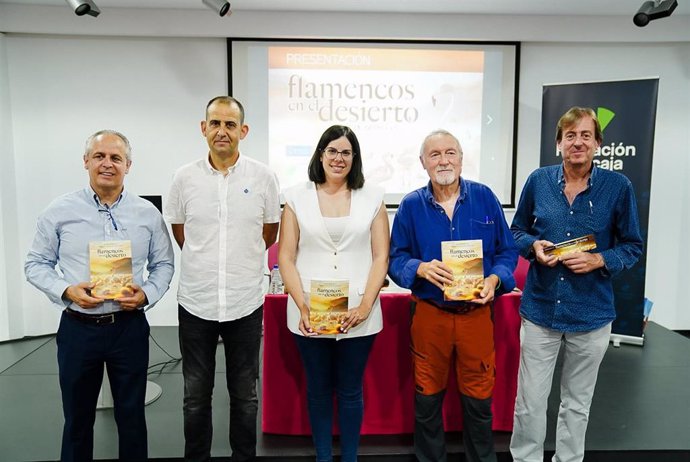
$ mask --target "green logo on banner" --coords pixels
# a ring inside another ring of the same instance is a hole
[[[617,144],[615,141],[608,144],[604,144],[598,147],[594,155],[594,164],[601,168],[611,170],[623,170],[624,164],[624,160],[629,157],[635,157],[636,153],[636,145],[624,145],[620,140]],[[615,117],[616,114],[610,109],[603,107],[597,107],[597,117],[603,132]]]
[[[609,109],[602,107],[597,107],[597,118],[600,124],[602,132],[605,130],[608,125],[613,119],[615,117],[615,113]]]

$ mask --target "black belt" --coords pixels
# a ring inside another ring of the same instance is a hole
[[[477,309],[481,308],[485,306],[484,304],[479,304],[467,302],[457,302],[456,301],[457,305],[443,305],[431,299],[420,299],[420,301],[427,303],[443,311],[448,312],[454,314],[466,314]]]
[[[68,315],[82,322],[97,325],[107,325],[115,323],[119,319],[121,319],[125,316],[129,316],[141,312],[141,310],[123,311],[112,312],[107,314],[87,314],[68,308],[66,308],[64,312]]]

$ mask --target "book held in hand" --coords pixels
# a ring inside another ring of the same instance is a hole
[[[478,298],[483,287],[484,279],[482,240],[460,240],[458,241],[444,241],[441,243],[442,249],[442,260],[446,265],[450,267],[453,273],[453,283],[444,285],[444,300],[453,301],[463,301],[472,300]]]
[[[348,311],[349,282],[341,280],[337,281],[329,280],[311,280],[309,300],[310,312],[310,323],[313,330],[320,334],[335,334],[342,333],[340,329]]]
[[[91,295],[98,298],[113,299],[123,296],[128,296],[132,294],[130,286],[133,282],[132,266],[131,241],[89,241],[90,282],[96,285],[91,290]]]
[[[584,236],[565,241],[549,246],[543,248],[544,254],[548,256],[552,255],[559,256],[579,251],[579,252],[583,252],[596,249],[596,244],[594,234],[589,234]]]

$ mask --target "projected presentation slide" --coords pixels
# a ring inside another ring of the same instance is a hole
[[[460,139],[463,152],[463,177],[489,184],[505,205],[512,201],[512,191],[514,54],[509,55],[513,65],[505,77],[506,52],[486,48],[428,47],[420,48],[379,46],[340,46],[309,43],[260,43],[232,42],[248,48],[240,52],[233,51],[232,78],[234,95],[245,104],[250,132],[246,142],[252,139],[253,153],[266,152],[265,160],[278,175],[282,189],[307,180],[307,167],[321,133],[331,125],[348,125],[359,137],[366,180],[383,186],[386,191],[386,202],[395,205],[407,193],[426,184],[428,178],[419,161],[421,142],[428,133],[436,129],[446,129]],[[243,55],[247,58],[246,64],[240,65]]]

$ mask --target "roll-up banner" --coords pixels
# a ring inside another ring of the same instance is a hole
[[[556,148],[555,137],[557,123],[561,115],[573,106],[588,107],[595,109],[603,131],[603,141],[594,156],[594,164],[600,168],[617,171],[628,177],[633,185],[637,201],[641,231],[645,245],[644,252],[635,266],[614,278],[614,292],[617,317],[613,323],[612,334],[633,338],[629,343],[642,344],[647,241],[653,149],[659,78],[649,79],[544,85],[543,92],[540,166],[544,166],[562,163],[562,159]]]

